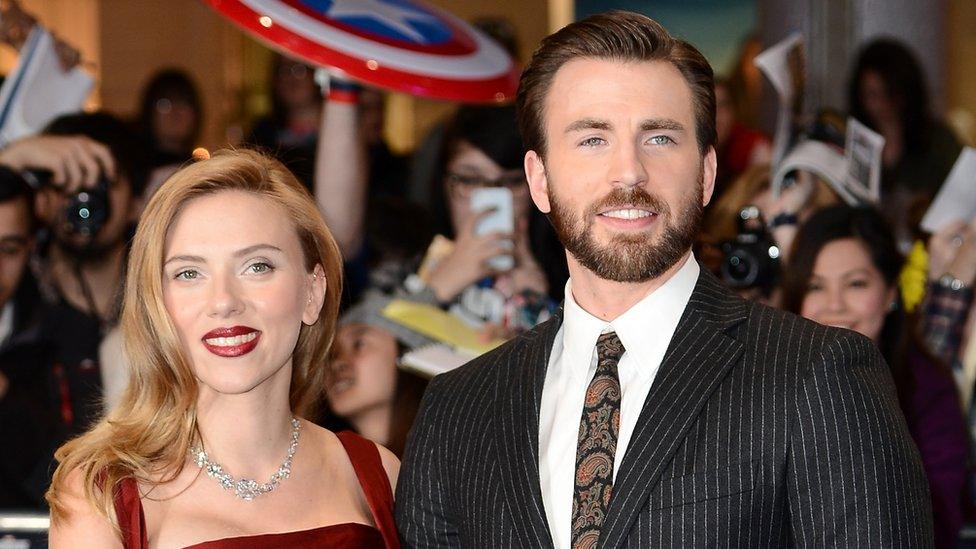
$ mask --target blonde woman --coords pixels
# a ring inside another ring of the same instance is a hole
[[[341,285],[341,260],[337,246],[306,190],[281,164],[253,151],[223,152],[181,170],[164,184],[148,205],[133,242],[121,324],[126,352],[132,369],[130,384],[117,407],[90,431],[66,444],[55,455],[60,462],[47,497],[52,510],[51,547],[70,547],[398,547],[392,519],[392,489],[399,463],[391,453],[350,433],[335,435],[302,419],[318,405],[324,385],[325,360],[334,332]]]

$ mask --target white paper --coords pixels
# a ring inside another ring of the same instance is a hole
[[[463,365],[473,359],[476,355],[456,350],[445,344],[435,343],[412,350],[404,354],[400,361],[400,367],[426,377],[432,377],[452,370]]]
[[[793,78],[790,72],[789,61],[790,52],[796,47],[803,43],[803,37],[801,33],[797,32],[755,56],[754,63],[765,74],[781,98],[793,99],[795,92],[793,88]]]
[[[845,158],[847,165],[847,175],[845,180],[849,189],[853,194],[866,201],[876,204],[880,201],[880,187],[882,152],[885,142],[883,137],[852,117],[848,117],[847,124]]]
[[[976,217],[976,149],[967,146],[962,151],[949,174],[922,220],[920,225],[922,229],[930,233],[936,233],[947,224],[957,221],[969,221]]]
[[[846,203],[853,206],[862,203],[862,199],[851,193],[846,183],[848,168],[847,162],[843,154],[838,150],[822,142],[813,140],[807,140],[794,147],[778,166],[771,181],[772,191],[774,198],[778,198],[785,178],[791,172],[800,170],[812,173],[828,183]]]
[[[777,92],[779,105],[773,145],[772,165],[776,166],[785,158],[791,137],[794,109],[794,101],[797,96],[797,92],[794,88],[794,76],[790,63],[790,56],[795,48],[802,48],[803,42],[803,35],[797,32],[792,34],[787,38],[762,52],[754,58],[754,63],[763,73]]]
[[[45,29],[37,25],[20,51],[17,65],[0,88],[0,144],[5,144],[20,138],[35,134],[60,115],[80,111],[85,100],[93,86],[93,78],[77,67],[65,72],[55,51],[55,41]]]

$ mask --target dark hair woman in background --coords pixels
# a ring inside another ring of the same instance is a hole
[[[144,136],[151,152],[151,167],[156,167],[173,164],[182,164],[191,158],[192,150],[198,143],[203,120],[203,113],[199,93],[191,78],[183,71],[176,69],[166,69],[155,74],[146,86],[143,92],[138,123],[140,131]]]
[[[885,216],[893,226],[900,244],[911,238],[926,204],[935,194],[947,176],[961,149],[960,143],[948,127],[933,116],[923,71],[916,58],[906,46],[892,39],[880,39],[867,44],[860,52],[849,80],[848,101],[850,114],[883,136],[885,141],[882,157],[882,193],[886,200]]]
[[[533,209],[522,163],[523,151],[512,106],[462,106],[447,128],[439,171],[431,183],[433,219],[440,234],[432,240],[422,261],[377,261],[369,274],[372,287],[451,310],[471,325],[503,338],[530,328],[549,317],[556,304],[549,296],[552,277],[541,269],[548,257],[536,255],[538,248],[532,236],[532,228],[552,231],[551,226],[530,223]],[[318,202],[347,260],[363,253],[367,197],[375,191],[369,186],[363,146],[351,146],[342,152],[342,145],[354,144],[358,141],[357,106],[331,100],[326,105],[316,180]],[[477,222],[490,212],[472,199],[478,191],[490,188],[504,188],[511,199],[512,233],[496,232],[478,235]],[[489,260],[502,254],[513,257],[508,268],[493,266]],[[557,241],[549,251],[562,259],[564,253]],[[565,276],[557,284],[565,284]]]
[[[795,239],[789,268],[785,270],[783,300],[785,309],[821,323],[855,330],[873,340],[890,366],[900,405],[906,417],[909,429],[920,451],[932,494],[937,547],[953,547],[963,522],[963,510],[966,492],[967,434],[952,373],[927,350],[917,334],[914,318],[905,315],[896,281],[904,263],[889,227],[876,210],[841,205],[825,208],[808,219]]]
[[[336,418],[327,416],[324,421],[343,420],[360,435],[387,448],[399,457],[402,456],[407,437],[419,408],[428,379],[399,367],[400,358],[409,350],[429,342],[426,338],[383,317],[382,312],[391,300],[376,292],[368,292],[363,300],[343,314],[328,358],[329,366],[326,389],[329,407],[328,412]]]
[[[317,143],[322,110],[320,90],[314,79],[314,69],[306,64],[276,53],[272,62],[271,85],[271,113],[255,121],[250,134],[246,140],[249,144],[264,150],[280,161],[311,191]]]

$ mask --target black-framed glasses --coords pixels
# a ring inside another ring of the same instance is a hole
[[[493,179],[489,179],[479,175],[448,172],[446,178],[449,188],[461,198],[468,198],[474,190],[479,188],[502,187],[509,189],[516,195],[528,192],[527,181],[524,172],[514,171]]]

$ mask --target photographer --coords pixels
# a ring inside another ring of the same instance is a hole
[[[30,171],[39,186],[36,207],[46,237],[41,242],[37,272],[44,301],[40,330],[52,356],[50,387],[58,413],[59,426],[53,438],[61,440],[84,430],[101,414],[102,382],[98,359],[99,344],[106,330],[116,322],[127,254],[127,237],[138,216],[146,173],[146,154],[123,122],[106,113],[66,115],[52,122],[42,136],[13,145],[0,155],[12,168]]]
[[[436,304],[491,335],[507,337],[526,330],[547,318],[556,305],[548,296],[549,280],[533,253],[529,223],[531,202],[521,163],[523,155],[513,107],[465,106],[458,110],[447,130],[441,156],[439,185],[431,189],[434,219],[440,223],[438,236],[433,239],[422,261],[386,262],[372,269],[371,282],[394,282],[391,286],[374,283],[375,288],[415,301]],[[362,141],[356,125],[358,105],[333,99],[327,102],[317,166],[317,196],[326,221],[332,227],[340,247],[346,255],[359,253],[365,243],[363,227],[367,216],[368,174]],[[507,213],[512,230],[478,232],[478,222],[494,212],[494,206],[477,206],[474,195],[492,187],[508,197]],[[492,264],[498,255],[509,260],[507,265]]]

